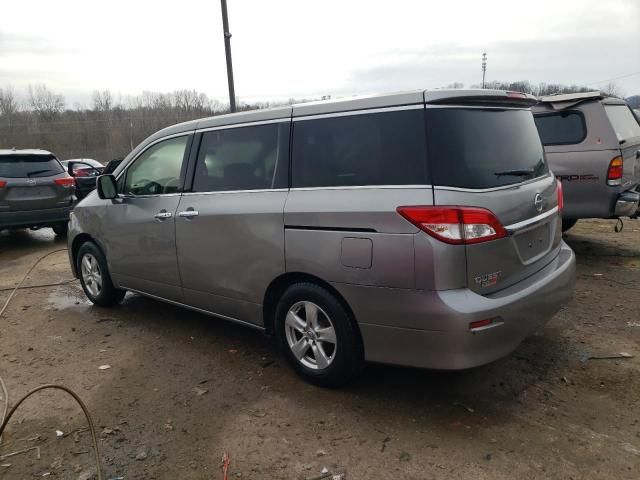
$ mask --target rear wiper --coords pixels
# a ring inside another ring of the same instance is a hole
[[[526,176],[533,175],[535,171],[535,169],[519,169],[514,170],[510,170],[499,172],[495,172],[494,175],[499,176]]]
[[[33,175],[49,172],[50,170],[51,169],[46,169],[44,170],[38,170],[29,172],[26,174],[28,178],[29,177]]]

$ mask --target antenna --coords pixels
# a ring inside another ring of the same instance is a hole
[[[487,54],[485,50],[482,55],[482,89],[485,89],[485,78],[486,74],[487,58]]]

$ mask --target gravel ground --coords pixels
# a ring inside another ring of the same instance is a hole
[[[224,451],[231,455],[230,479],[307,479],[318,477],[324,467],[349,479],[612,479],[639,479],[640,471],[640,222],[628,221],[622,234],[613,233],[614,221],[581,221],[565,238],[578,254],[578,279],[574,300],[551,320],[542,332],[525,341],[511,356],[487,366],[466,372],[444,373],[369,364],[356,384],[341,390],[324,390],[304,383],[293,374],[260,333],[132,294],[116,309],[103,309],[89,305],[77,282],[59,286],[20,290],[0,322],[0,370],[13,400],[42,383],[62,383],[74,389],[86,401],[97,425],[106,478],[143,479],[221,479],[221,458]],[[94,478],[90,438],[80,409],[61,393],[44,393],[27,401],[11,423],[0,448],[0,479],[59,478]],[[0,233],[0,289],[13,286],[40,255],[66,245],[48,231]],[[56,253],[43,262],[26,283],[30,285],[71,280],[66,253]],[[633,358],[587,359],[626,352]],[[34,446],[40,448],[9,458],[1,456]],[[10,292],[0,291],[0,305]]]

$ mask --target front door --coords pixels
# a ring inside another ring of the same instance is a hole
[[[179,265],[186,304],[251,324],[261,324],[263,296],[270,282],[284,272],[284,238],[283,211],[286,198],[289,122],[288,117],[286,121],[261,125],[222,129],[203,133],[195,168],[192,192],[183,193],[176,217],[176,237]]]
[[[107,218],[103,219],[105,232],[103,236],[112,275],[116,284],[129,289],[136,290],[176,301],[183,301],[176,256],[175,227],[175,215],[180,199],[180,185],[191,137],[186,134],[155,143],[145,150],[118,178],[119,196],[113,200],[114,204],[105,210]]]

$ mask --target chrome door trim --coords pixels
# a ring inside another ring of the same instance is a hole
[[[558,206],[555,206],[546,212],[526,220],[509,225],[505,226],[505,229],[510,232],[516,231],[528,226],[539,222],[559,212]]]
[[[550,172],[546,174],[529,180],[516,183],[494,187],[479,189],[459,187],[455,187],[438,185],[434,185],[434,190],[453,191],[475,193],[480,193],[491,192],[510,189],[516,188],[525,185],[536,182],[551,176]]]
[[[242,320],[210,311],[188,305],[177,301],[166,299],[166,298],[128,287],[126,285],[122,285],[126,290],[137,293],[141,295],[178,306],[211,316],[215,316],[236,323],[262,331],[266,331],[264,327]]]
[[[401,106],[373,108],[369,109],[351,110],[321,114],[315,114],[296,117],[295,116],[290,120],[295,121],[303,121],[308,120],[328,118],[349,116],[399,111],[424,109],[424,103],[418,103],[420,104],[405,105]]]
[[[201,128],[194,131],[197,133],[202,133],[210,131],[224,130],[228,129],[245,127],[252,126],[256,126],[288,122],[292,121],[290,116],[278,119],[248,122],[230,124],[226,124],[217,126]]]
[[[185,192],[181,195],[186,196],[202,195],[225,194],[251,193],[283,192],[286,192],[290,189],[284,188],[280,188],[276,189],[257,189],[235,190],[221,190],[217,191],[195,192]]]
[[[356,190],[379,189],[399,189],[403,190],[408,189],[419,189],[432,188],[432,185],[426,185],[416,184],[414,185],[376,185],[354,186],[335,186],[313,187],[294,187],[289,190],[294,191],[310,191],[333,190]]]

